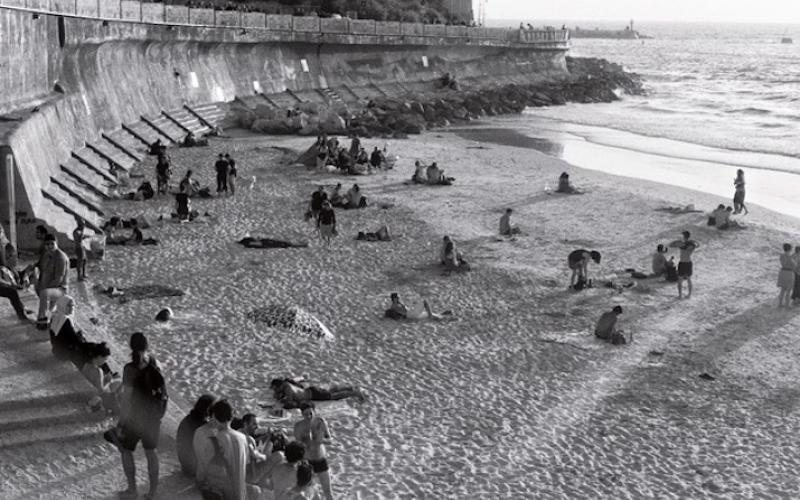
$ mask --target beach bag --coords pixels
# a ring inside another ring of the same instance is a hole
[[[160,370],[151,357],[151,362],[142,369],[142,388],[148,396],[146,412],[152,416],[161,419],[165,413],[168,403],[168,396],[164,378]]]
[[[677,269],[673,261],[667,261],[665,269],[665,277],[666,281],[671,282],[678,282],[678,274]]]
[[[716,218],[714,217],[709,216],[708,218],[707,225],[710,226],[716,226]]]
[[[613,332],[609,340],[612,345],[625,345],[627,342],[623,334],[617,332]]]
[[[205,477],[199,487],[203,500],[228,500],[231,487],[231,479],[232,475],[228,464],[224,457],[223,450],[217,438],[212,436],[210,438],[214,446],[215,451],[213,456],[207,467]]]
[[[585,278],[581,277],[579,277],[577,281],[573,286],[574,291],[580,291],[584,290],[587,286],[587,282]]]

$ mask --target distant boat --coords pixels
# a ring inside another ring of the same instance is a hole
[[[785,37],[781,38],[781,44],[793,44],[793,39],[789,37]]]

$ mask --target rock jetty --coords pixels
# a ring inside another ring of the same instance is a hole
[[[445,127],[454,123],[466,122],[488,116],[519,113],[528,107],[562,105],[568,102],[586,103],[611,102],[618,100],[621,94],[637,95],[643,93],[642,80],[638,75],[625,71],[620,65],[596,58],[568,58],[567,65],[569,73],[566,78],[523,85],[512,83],[478,87],[467,84],[459,90],[439,90],[413,95],[379,97],[360,104],[330,103],[301,103],[291,112],[259,105],[252,109],[241,102],[233,102],[226,119],[227,124],[267,134],[317,135],[322,133],[335,134],[356,134],[362,137],[400,137],[420,133],[426,129]]]

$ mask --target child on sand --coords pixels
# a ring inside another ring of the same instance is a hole
[[[511,236],[522,233],[519,227],[510,223],[510,219],[512,212],[512,208],[507,208],[503,216],[501,216],[499,229],[500,235],[507,236]]]
[[[780,269],[777,284],[780,289],[778,307],[789,307],[791,303],[791,297],[795,284],[795,273],[796,263],[792,254],[792,245],[787,243],[782,246],[784,251],[780,256]]]
[[[692,254],[700,245],[695,241],[690,239],[690,232],[685,230],[682,234],[682,240],[677,240],[670,243],[669,248],[679,248],[678,281],[678,285],[679,299],[683,298],[683,281],[686,280],[688,288],[687,298],[690,298],[692,293],[692,282],[691,278],[693,273]]]

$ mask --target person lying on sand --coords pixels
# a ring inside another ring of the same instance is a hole
[[[569,174],[563,172],[559,177],[558,186],[556,190],[557,193],[572,194],[582,194],[584,193],[571,185],[569,178]]]
[[[355,239],[362,241],[368,241],[372,242],[377,241],[391,241],[391,237],[387,226],[383,225],[375,232],[364,232],[360,231]]]
[[[307,385],[302,382],[289,378],[276,378],[271,381],[270,386],[273,391],[273,395],[276,400],[283,404],[284,408],[289,409],[299,407],[301,403],[309,401],[323,401],[340,400],[350,398],[358,398],[362,403],[365,399],[365,395],[360,388],[353,386],[331,386],[327,388],[315,385]]]
[[[416,314],[410,314],[408,307],[400,301],[398,293],[392,293],[390,296],[391,305],[385,312],[385,317],[392,319],[423,319],[440,320],[452,318],[452,311],[448,310],[438,314],[433,312],[427,300],[423,300],[423,307],[425,312],[425,316],[421,316]]]
[[[295,248],[308,247],[309,243],[305,241],[297,243],[283,240],[279,240],[268,238],[255,238],[247,236],[237,242],[247,248],[265,249],[276,248]]]
[[[693,204],[689,204],[683,207],[675,206],[669,206],[656,208],[655,211],[664,212],[675,214],[700,213],[703,211],[697,210]]]
[[[499,231],[500,235],[507,236],[512,236],[516,234],[522,233],[519,227],[511,224],[510,220],[512,213],[512,208],[507,208],[504,214],[500,219]]]
[[[623,330],[615,328],[619,317],[624,312],[621,306],[617,305],[610,311],[602,314],[597,323],[594,332],[596,337],[609,342],[615,345],[627,344]]]
[[[600,264],[601,260],[601,254],[597,251],[590,251],[583,249],[578,249],[571,252],[568,256],[568,266],[572,271],[570,286],[572,287],[576,284],[576,279],[586,281],[588,281],[588,266],[589,260],[593,260],[596,264]]]

